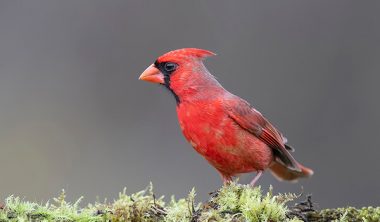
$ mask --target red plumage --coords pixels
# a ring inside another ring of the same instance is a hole
[[[206,50],[191,48],[186,48],[169,52],[161,56],[142,73],[140,79],[165,85],[173,94],[177,101],[177,113],[180,126],[185,137],[199,154],[203,156],[221,175],[224,182],[230,181],[233,176],[242,173],[254,172],[258,173],[251,183],[255,183],[265,169],[270,168],[272,172],[277,178],[285,180],[295,180],[301,177],[311,176],[313,171],[303,166],[296,161],[289,152],[290,147],[286,145],[286,139],[278,130],[247,102],[224,89],[208,71],[202,62],[205,58],[216,54]]]

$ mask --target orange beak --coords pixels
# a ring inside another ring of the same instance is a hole
[[[150,82],[164,84],[164,75],[152,64],[140,75],[139,80],[142,80]]]

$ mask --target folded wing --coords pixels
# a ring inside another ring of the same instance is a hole
[[[229,117],[233,119],[240,127],[249,132],[261,140],[269,146],[273,151],[276,158],[289,169],[300,172],[299,164],[297,163],[288,150],[292,150],[292,148],[286,145],[286,138],[267,120],[263,117],[261,113],[256,110],[247,102],[239,98],[237,100],[236,97],[232,100],[227,100],[226,107]]]

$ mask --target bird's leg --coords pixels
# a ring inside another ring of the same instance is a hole
[[[250,183],[251,186],[255,186],[255,184],[257,181],[261,176],[263,172],[264,171],[259,170],[258,172],[257,170],[257,174]]]
[[[232,179],[231,177],[223,177],[223,184],[225,185],[229,185],[231,183]]]
[[[230,184],[231,180],[232,182],[232,177],[227,175],[225,175],[221,173],[219,174],[221,175],[223,182],[223,184],[226,185]]]

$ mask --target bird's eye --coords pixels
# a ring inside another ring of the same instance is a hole
[[[174,71],[177,67],[177,64],[168,62],[169,63],[165,63],[164,67],[165,71],[169,72],[169,73]]]

